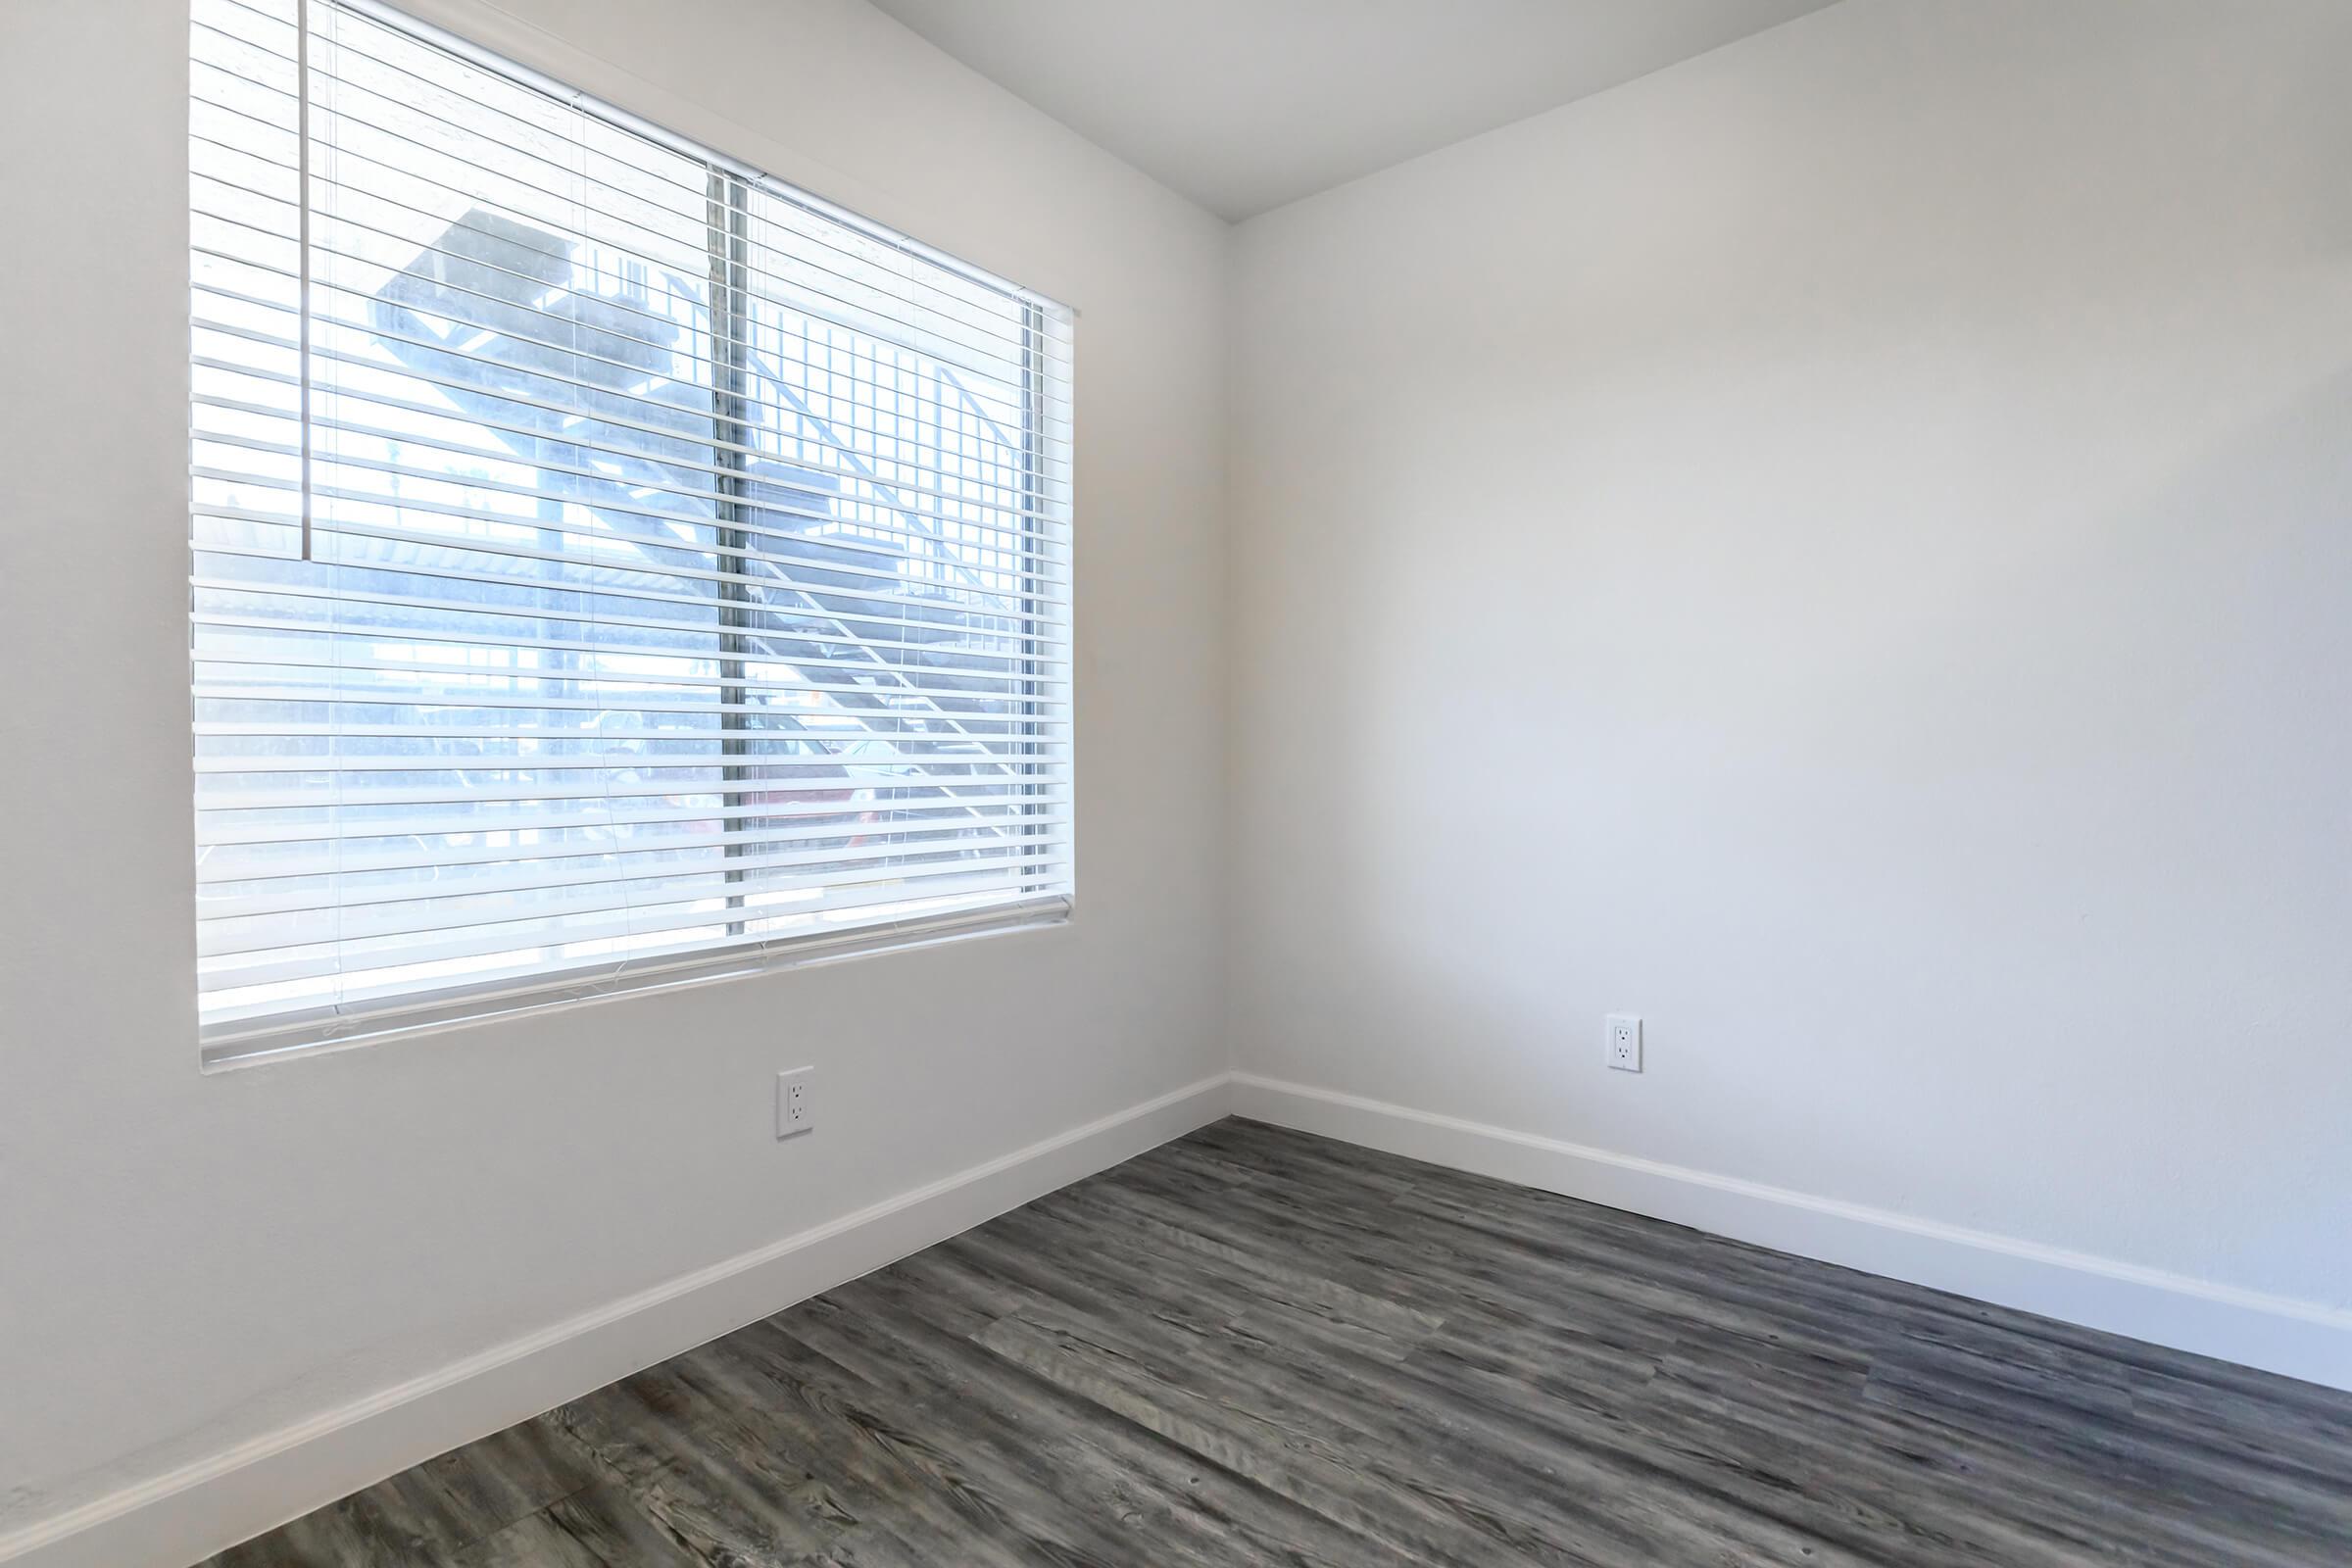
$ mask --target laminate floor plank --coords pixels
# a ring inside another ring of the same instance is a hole
[[[575,1493],[509,1526],[457,1555],[453,1568],[705,1568],[709,1559],[693,1554],[637,1506],[625,1488],[603,1481]]]
[[[901,1430],[923,1432],[933,1483],[950,1487],[1022,1561],[1115,1563],[1138,1528],[1165,1533],[1171,1522],[1168,1511],[1149,1487],[1094,1459],[1059,1421],[1016,1421],[967,1400],[942,1401],[892,1377],[871,1377],[856,1357],[832,1356],[799,1332],[803,1315],[793,1312],[735,1338],[757,1340],[761,1354],[807,1387],[855,1393],[882,1420]],[[1024,1391],[1017,1409],[1035,1404],[1035,1391]],[[903,1355],[904,1335],[892,1341]]]
[[[415,1563],[440,1561],[599,1479],[597,1471],[541,1419],[522,1423],[401,1473],[218,1557],[220,1568],[406,1568]]]
[[[1416,1494],[1543,1558],[1557,1547],[1576,1560],[1675,1560],[1708,1530],[1739,1544],[1757,1562],[1826,1563],[1837,1560],[1828,1537],[1736,1508],[1722,1508],[1697,1492],[1659,1486],[1669,1456],[1630,1446],[1627,1429],[1597,1421],[1579,1441],[1540,1442],[1515,1431],[1503,1408],[1440,1379],[1399,1377],[1387,1347],[1369,1348],[1310,1313],[1271,1321],[1243,1298],[1220,1301],[1196,1270],[1184,1309],[1119,1313],[1120,1242],[1113,1236],[1089,1237],[1085,1250],[1046,1247],[1019,1232],[989,1227],[941,1250],[985,1258],[1009,1275],[1030,1269],[1025,1286],[1085,1319],[1085,1333],[1138,1361],[1157,1356],[1184,1369],[1175,1375],[1213,1397],[1244,1398],[1255,1413],[1289,1421],[1297,1430],[1332,1433],[1335,1449],[1366,1455],[1374,1480],[1399,1494]],[[1643,1490],[1671,1491],[1677,1507],[1651,1507]],[[1614,1499],[1605,1510],[1578,1503],[1599,1495]]]
[[[894,1381],[914,1397],[937,1402],[972,1420],[987,1412],[1019,1447],[1011,1461],[1053,1476],[1071,1494],[1114,1508],[1135,1496],[1175,1521],[1184,1538],[1204,1537],[1211,1546],[1193,1550],[1190,1539],[1162,1544],[1168,1562],[1290,1562],[1304,1568],[1349,1568],[1402,1560],[1277,1494],[988,1351],[973,1337],[996,1319],[974,1324],[951,1303],[968,1281],[926,1254],[849,1288],[856,1298],[838,1307],[824,1298],[776,1320],[812,1347],[876,1381]],[[876,1321],[889,1323],[888,1333],[873,1332]]]
[[[816,1383],[773,1354],[753,1326],[688,1354],[698,1358],[722,1357],[736,1369],[727,1381],[765,1408],[770,1443],[803,1460],[822,1478],[836,1506],[858,1523],[885,1529],[909,1549],[929,1558],[952,1549],[977,1568],[1019,1568],[1019,1564],[1085,1561],[1041,1530],[1036,1540],[1025,1540],[1017,1527],[1007,1527],[995,1500],[969,1483],[956,1455],[925,1428],[902,1428],[888,1418],[865,1390]]]
[[[779,1442],[769,1419],[746,1419],[715,1388],[699,1350],[634,1376],[556,1411],[555,1418],[579,1446],[605,1465],[639,1507],[674,1537],[708,1559],[730,1554],[745,1559],[809,1557],[822,1551],[848,1525],[847,1517],[793,1445]]]
[[[839,1289],[343,1499],[209,1561],[203,1568],[935,1568],[1480,1565],[1540,1568],[2352,1568],[2352,1396],[1298,1132],[1236,1119],[1213,1125]]]

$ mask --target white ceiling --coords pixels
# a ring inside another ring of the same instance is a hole
[[[1817,9],[1832,0],[873,0],[879,7],[961,61],[1105,148],[1222,217],[1238,220],[1636,77]]]

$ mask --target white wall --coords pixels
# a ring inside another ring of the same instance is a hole
[[[1234,1034],[1244,1071],[2324,1306],[2352,1305],[2352,14],[2339,0],[1851,0],[1653,76],[1254,220],[1238,229],[1232,447]],[[1613,1009],[1647,1017],[1647,1073],[1603,1071],[1599,1019]]]
[[[1222,226],[988,84],[855,0],[677,0],[657,7],[558,0],[431,3],[432,19],[1078,306],[1080,908],[1071,926],[616,1004],[208,1078],[196,1070],[185,614],[186,9],[172,0],[0,4],[0,352],[7,478],[0,486],[0,650],[9,732],[47,760],[0,772],[0,1534],[1223,1069],[1216,1005],[1221,657]],[[816,1064],[825,1125],[792,1146],[771,1139],[772,1071]]]

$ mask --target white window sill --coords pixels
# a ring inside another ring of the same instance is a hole
[[[526,1014],[587,1006],[627,998],[1063,924],[1070,918],[1071,899],[1057,894],[1015,904],[779,944],[756,945],[678,956],[632,969],[520,977],[489,987],[398,998],[352,1010],[229,1026],[201,1036],[201,1065],[206,1074],[270,1064],[395,1040],[457,1030]]]

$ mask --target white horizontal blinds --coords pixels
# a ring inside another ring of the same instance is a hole
[[[1071,874],[1069,320],[1066,313],[767,182],[329,0],[195,0],[192,35],[192,629],[202,1009],[208,1034],[221,1039],[556,977],[591,976],[1066,900]]]

